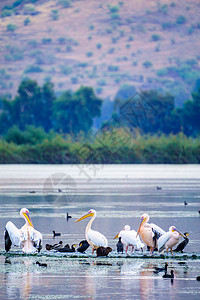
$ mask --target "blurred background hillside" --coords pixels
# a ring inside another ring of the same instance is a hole
[[[161,91],[168,91],[175,96],[175,104],[181,106],[195,88],[196,81],[199,77],[199,64],[200,56],[199,52],[200,26],[199,16],[200,2],[196,0],[166,0],[162,1],[156,0],[134,0],[118,1],[109,0],[105,1],[87,0],[1,0],[0,5],[1,16],[0,21],[1,50],[0,61],[0,92],[15,95],[20,82],[25,78],[29,77],[37,80],[40,85],[49,80],[53,82],[57,93],[69,89],[74,91],[82,85],[93,87],[96,93],[103,98],[113,100],[121,85],[128,84],[140,89],[155,89]]]
[[[144,162],[153,163],[200,163],[200,146],[199,142],[200,128],[200,76],[199,55],[200,27],[199,14],[200,2],[196,0],[166,0],[162,1],[150,0],[103,1],[91,0],[25,0],[7,1],[1,0],[0,5],[0,34],[1,44],[0,67],[0,130],[1,138],[0,149],[1,157],[0,162],[45,163],[87,162],[87,157],[73,154],[86,142],[92,150],[91,162],[124,163]],[[44,152],[52,153],[49,158],[40,155]],[[128,108],[124,115],[123,107]],[[118,143],[125,148],[117,147]]]

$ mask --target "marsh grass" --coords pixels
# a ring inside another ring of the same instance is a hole
[[[89,163],[123,163],[127,164],[131,163],[164,164],[185,164],[192,163],[196,164],[200,163],[200,138],[195,138],[187,137],[182,133],[167,136],[163,135],[159,136],[141,135],[140,133],[134,134],[122,128],[115,128],[113,137],[113,131],[109,131],[100,134],[93,138],[84,136],[74,137],[68,135],[64,136],[55,133],[43,134],[40,131],[40,135],[35,138],[34,142],[30,142],[30,133],[29,136],[29,142],[21,140],[20,144],[16,144],[16,140],[12,138],[6,140],[6,138],[0,141],[0,164],[7,164],[20,163],[24,164],[31,163],[51,164],[78,163],[88,163],[88,159],[87,155],[79,155],[80,151],[85,143],[90,150],[90,159]]]

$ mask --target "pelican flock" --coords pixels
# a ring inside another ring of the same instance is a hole
[[[175,250],[180,249],[181,252],[190,240],[186,237],[190,234],[186,233],[182,234],[175,226],[170,226],[169,230],[166,232],[157,225],[149,222],[150,217],[147,213],[141,214],[139,226],[137,232],[131,229],[130,225],[125,225],[123,229],[114,237],[114,239],[119,238],[117,245],[117,252],[123,252],[123,246],[127,247],[125,251],[127,255],[128,248],[129,246],[133,247],[131,253],[136,250],[143,251],[145,245],[150,248],[150,255],[156,250],[159,252],[166,250],[168,254],[169,249],[173,256],[173,247],[178,244],[181,236],[185,239]],[[42,235],[39,231],[35,230],[28,209],[22,208],[20,211],[20,216],[25,220],[25,224],[19,229],[10,221],[6,223],[4,234],[6,252],[10,250],[11,246],[21,247],[23,252],[28,254],[31,253],[38,253],[42,248]],[[85,229],[85,236],[86,240],[80,241],[78,249],[75,249],[76,245],[74,243],[71,248],[68,244],[63,247],[62,240],[57,244],[52,245],[46,244],[46,250],[55,250],[61,252],[73,252],[77,251],[83,253],[90,245],[92,248],[92,255],[96,249],[97,256],[108,255],[108,253],[112,251],[112,248],[108,247],[108,239],[101,233],[92,229],[91,227],[96,217],[97,212],[93,209],[91,209],[86,213],[74,222],[78,222],[87,218],[91,217]]]
[[[5,250],[8,251],[10,250],[12,244],[17,247],[22,247],[22,251],[25,253],[33,253],[38,252],[41,250],[42,246],[42,236],[40,232],[34,229],[34,227],[31,219],[29,214],[29,210],[23,207],[20,211],[20,216],[25,220],[25,224],[19,229],[10,221],[6,223],[4,235],[5,241]]]

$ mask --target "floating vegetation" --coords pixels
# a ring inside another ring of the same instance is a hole
[[[110,259],[108,258],[115,259],[121,258],[128,259],[163,259],[184,260],[196,260],[200,259],[200,253],[187,253],[171,255],[172,254],[163,254],[157,253],[150,255],[150,253],[148,252],[137,252],[130,254],[119,254],[115,251],[111,251],[113,252],[107,257],[104,258],[106,259]],[[22,257],[45,257],[60,258],[60,257],[73,259],[88,258],[96,258],[98,259],[94,253],[93,256],[91,250],[84,254],[80,253],[63,253],[55,251],[42,251],[39,253],[35,254],[25,254],[18,250],[14,251],[13,250],[7,253],[6,252],[1,250],[0,255],[8,257],[13,257],[17,256]]]

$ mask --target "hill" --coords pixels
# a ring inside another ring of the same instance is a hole
[[[19,84],[23,78],[29,77],[37,80],[39,84],[49,80],[53,81],[57,92],[68,89],[75,90],[82,85],[94,87],[97,94],[104,99],[108,97],[112,100],[121,86],[125,84],[133,85],[139,89],[151,89],[166,90],[176,96],[176,104],[181,105],[188,98],[195,85],[196,79],[200,78],[199,67],[200,56],[199,51],[200,29],[199,14],[200,2],[196,0],[167,0],[163,1],[147,0],[106,1],[86,0],[75,1],[65,0],[50,1],[46,0],[30,0],[6,1],[2,0],[0,4],[1,13],[0,24],[1,53],[0,60],[0,94],[10,93],[15,96]]]

